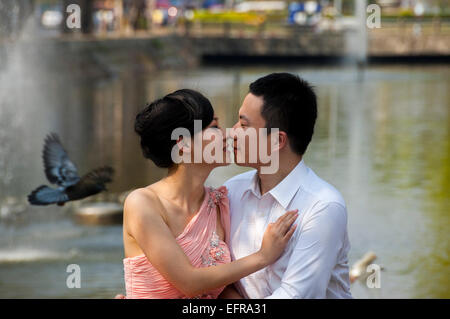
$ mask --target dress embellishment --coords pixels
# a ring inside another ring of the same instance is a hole
[[[219,261],[223,261],[223,256],[225,253],[224,249],[220,246],[220,240],[218,236],[215,231],[212,234],[210,241],[209,246],[207,247],[202,255],[202,264],[205,266],[217,265],[218,260]]]
[[[222,186],[216,189],[209,187],[209,191],[208,206],[209,208],[213,208],[215,205],[219,205],[219,204],[227,194],[227,190],[226,187]]]

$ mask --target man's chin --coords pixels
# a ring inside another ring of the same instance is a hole
[[[235,148],[233,151],[234,159],[234,164],[238,165],[236,166],[249,167],[256,168],[259,166],[255,163],[242,162],[238,162],[238,152]]]

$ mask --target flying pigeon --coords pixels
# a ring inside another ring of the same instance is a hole
[[[28,200],[31,205],[43,205],[56,204],[60,206],[64,205],[67,201],[78,200],[96,194],[107,189],[105,183],[112,182],[112,177],[114,173],[113,167],[105,166],[94,169],[80,178],[74,164],[69,158],[56,133],[51,133],[46,136],[42,155],[46,176],[49,182],[58,186],[57,188],[52,188],[45,185],[39,186],[28,195]]]

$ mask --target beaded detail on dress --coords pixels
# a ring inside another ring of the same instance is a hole
[[[202,265],[206,266],[210,266],[212,265],[216,266],[218,261],[222,262],[223,260],[223,256],[225,252],[224,248],[220,246],[220,239],[215,231],[213,231],[209,244],[209,246],[207,247],[202,255]]]
[[[209,187],[209,191],[208,206],[210,209],[214,207],[220,203],[227,194],[227,189],[224,187],[220,187],[216,189]]]

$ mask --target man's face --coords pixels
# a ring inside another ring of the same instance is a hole
[[[259,133],[259,128],[264,129],[266,125],[266,122],[261,114],[262,107],[264,102],[263,97],[259,97],[249,93],[245,98],[239,111],[239,121],[232,127],[236,129],[242,128],[242,130],[237,130],[237,135],[242,138],[234,138],[234,152],[235,160],[237,165],[252,167],[257,169],[261,164],[259,155],[260,141],[261,137]],[[270,143],[266,141],[268,151],[270,154]],[[249,134],[255,132],[257,134]]]

